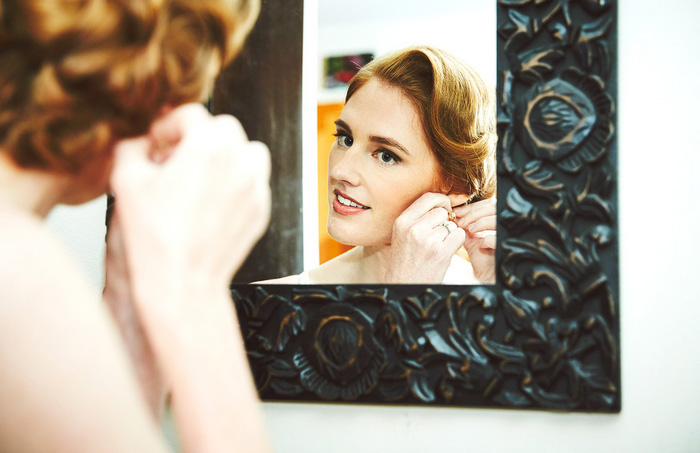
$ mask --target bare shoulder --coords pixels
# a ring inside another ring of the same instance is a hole
[[[255,282],[255,284],[287,284],[294,285],[303,284],[354,283],[352,271],[357,260],[356,247],[310,270],[301,274],[292,275],[279,278]]]
[[[59,294],[63,289],[70,293],[85,291],[89,291],[89,287],[69,254],[58,240],[50,233],[41,220],[23,212],[4,209],[0,213],[0,279],[3,283],[3,290],[0,294],[0,305],[21,303],[25,305],[38,301],[36,296],[44,296],[49,290]]]
[[[129,451],[128,445],[146,443],[150,447],[142,451],[163,451],[150,420],[114,325],[99,297],[88,284],[70,255],[58,240],[53,237],[40,220],[23,213],[0,209],[0,279],[3,283],[0,293],[0,402],[0,443],[9,451],[98,451],[106,445],[115,445],[117,450]],[[93,430],[85,431],[85,426],[92,426]]]
[[[332,259],[309,271],[309,279],[311,284],[345,284],[358,283],[355,273],[359,257],[357,252],[360,248],[356,247]]]

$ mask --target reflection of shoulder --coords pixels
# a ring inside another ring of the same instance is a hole
[[[352,278],[352,271],[354,270],[357,259],[356,247],[310,270],[302,272],[301,274],[288,276],[254,283],[259,284],[325,284],[356,283]]]
[[[358,265],[361,259],[360,247],[355,247],[337,256],[315,268],[310,270],[308,274],[310,279],[305,283],[316,284],[346,284],[359,283],[356,274]]]
[[[481,283],[475,277],[471,263],[465,259],[458,255],[454,255],[443,280],[443,284],[478,285]]]

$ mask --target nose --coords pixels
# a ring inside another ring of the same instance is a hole
[[[329,167],[328,169],[329,183],[336,182],[341,182],[353,186],[359,185],[360,181],[360,175],[359,148],[356,144],[346,149],[339,149],[334,145],[331,149],[329,157]]]

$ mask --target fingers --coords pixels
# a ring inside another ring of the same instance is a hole
[[[207,110],[199,104],[186,104],[170,110],[160,117],[152,124],[148,134],[153,141],[160,144],[169,144],[171,145],[179,143],[188,133],[201,127],[211,116]]]
[[[150,173],[153,165],[148,156],[151,144],[147,137],[136,137],[138,138],[125,139],[118,141],[114,148],[115,164],[110,179],[110,184],[113,191],[120,191],[124,186],[128,186],[130,181],[140,178],[145,174]]]
[[[160,147],[165,147],[173,155],[167,162],[176,165],[188,166],[203,162],[202,154],[214,155],[221,154],[232,158],[239,155],[249,144],[247,136],[238,120],[231,115],[222,115],[212,116],[202,107],[197,105],[193,106],[188,105],[174,110],[171,114],[173,118],[165,118],[161,124],[159,130],[154,130]]]
[[[149,151],[149,158],[153,163],[161,164],[169,160],[175,149],[181,141],[186,139],[195,132],[199,130],[210,121],[211,116],[207,110],[200,104],[186,104],[179,107],[166,109],[152,124],[147,136],[151,144]]]
[[[438,227],[444,229],[447,234],[443,240],[446,247],[454,253],[461,247],[464,242],[466,238],[466,234],[464,230],[458,227],[456,227],[452,230],[442,226]]]
[[[115,166],[112,176],[112,185],[120,186],[126,177],[131,180],[137,177],[155,169],[154,164],[162,164],[169,160],[176,149],[185,151],[176,154],[185,156],[190,155],[199,147],[178,147],[183,140],[191,140],[200,136],[211,137],[201,132],[207,129],[206,124],[211,121],[211,116],[204,107],[198,104],[187,104],[170,110],[153,123],[147,135],[121,140],[115,145]]]
[[[481,247],[482,248],[492,249],[495,250],[496,248],[496,235],[494,234],[488,234],[482,238]]]
[[[467,229],[473,223],[480,219],[493,216],[495,219],[496,213],[496,198],[491,198],[477,202],[454,208],[454,211],[457,216],[457,222],[460,227]],[[493,229],[495,229],[495,224],[494,222]]]
[[[482,217],[471,223],[470,223],[466,229],[471,234],[493,231],[495,232],[497,224],[497,215],[489,215],[491,216]]]
[[[448,196],[437,193],[425,193],[411,204],[399,217],[396,222],[399,226],[399,230],[413,229],[412,234],[416,237],[422,237],[427,240],[430,234],[434,234],[443,242],[455,243],[458,247],[465,239],[466,234],[461,227],[454,222],[449,222],[454,228],[447,228],[445,223],[455,218],[451,216],[453,203],[466,202],[466,195],[452,195]]]
[[[494,215],[482,218],[470,224],[467,229],[467,236],[465,240],[465,246],[468,249],[472,249],[477,246],[480,249],[496,249],[496,229],[497,217]]]
[[[422,195],[411,204],[407,209],[403,211],[402,215],[412,220],[417,220],[427,213],[439,208],[444,211],[445,215],[452,211],[450,200],[446,195],[428,192]]]

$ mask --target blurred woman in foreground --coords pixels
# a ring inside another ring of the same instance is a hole
[[[0,451],[165,451],[160,431],[162,396],[169,391],[182,451],[266,450],[267,446],[260,409],[228,289],[230,278],[264,231],[269,218],[269,153],[263,144],[250,142],[238,122],[229,116],[212,117],[197,103],[207,94],[218,71],[235,56],[258,15],[259,0],[95,0],[75,1],[5,0],[0,5],[0,279]],[[79,204],[103,194],[110,188],[117,198],[108,240],[105,304],[100,303],[67,251],[47,230],[42,221],[56,204]]]

